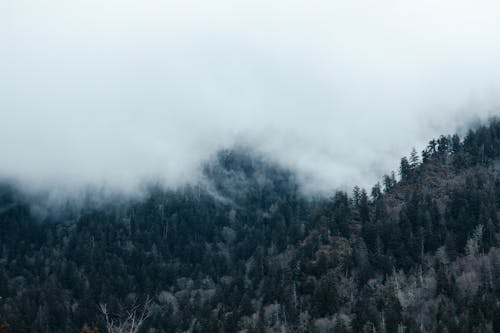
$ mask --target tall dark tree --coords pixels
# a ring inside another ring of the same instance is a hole
[[[401,159],[399,172],[402,179],[402,180],[406,180],[410,179],[411,175],[411,171],[412,169],[410,164],[407,158],[405,157],[404,157]]]

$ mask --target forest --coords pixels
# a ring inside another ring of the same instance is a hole
[[[77,208],[69,206],[61,212],[40,216],[32,203],[13,183],[4,181],[0,188],[0,331],[11,333],[122,332],[119,326],[131,315],[141,319],[140,324],[126,332],[265,333],[270,332],[500,332],[500,120],[492,119],[489,123],[473,128],[465,135],[444,135],[430,141],[422,152],[413,151],[401,160],[399,171],[389,173],[370,189],[356,187],[349,193],[340,191],[328,198],[304,196],[293,173],[242,147],[221,151],[203,168],[203,181],[174,190],[151,185],[145,198]]]

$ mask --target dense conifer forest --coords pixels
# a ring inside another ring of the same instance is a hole
[[[171,192],[152,186],[145,199],[68,209],[40,217],[29,200],[12,184],[4,182],[0,189],[0,323],[8,333],[35,332],[89,332],[95,327],[101,332],[118,332],[108,322],[118,323],[134,310],[138,314],[147,312],[138,332],[215,332],[500,332],[500,121],[492,120],[488,125],[475,128],[462,138],[457,135],[441,137],[431,141],[422,153],[413,152],[401,160],[400,170],[386,176],[371,189],[354,188],[352,193],[338,192],[330,198],[310,198],[303,195],[293,174],[244,149],[222,151],[204,167],[204,181]]]

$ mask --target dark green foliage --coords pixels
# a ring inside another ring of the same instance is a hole
[[[499,237],[500,183],[497,170],[500,153],[500,122],[492,121],[489,125],[470,131],[463,141],[456,135],[432,140],[422,154],[422,162],[414,149],[409,157],[401,160],[401,183],[393,174],[383,177],[383,187],[377,183],[368,195],[364,189],[355,186],[352,196],[339,191],[329,200],[303,198],[292,174],[268,163],[241,149],[221,152],[214,161],[205,167],[206,182],[175,191],[151,188],[148,196],[140,201],[63,212],[42,222],[31,213],[31,203],[10,186],[2,185],[0,191],[0,321],[10,322],[9,332],[77,332],[84,326],[105,328],[97,304],[106,303],[113,312],[120,312],[148,295],[153,298],[155,311],[143,331],[160,332],[262,332],[285,329],[291,332],[361,332],[365,331],[408,332],[487,332],[500,330],[498,296],[500,292],[500,262]]]
[[[333,314],[337,311],[339,302],[337,293],[335,280],[336,278],[333,272],[330,271],[324,275],[316,285],[311,301],[312,305],[312,313],[318,317],[322,317]]]
[[[407,158],[405,157],[401,158],[400,167],[399,173],[402,179],[402,180],[406,180],[410,179],[412,169],[410,164]]]
[[[393,172],[392,170],[391,175],[385,175],[383,179],[384,189],[385,192],[389,192],[397,183],[394,170]]]

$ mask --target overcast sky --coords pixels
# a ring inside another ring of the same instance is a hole
[[[500,113],[500,2],[493,0],[423,0],[267,1],[51,0],[1,0],[0,8],[0,177],[13,178],[33,187],[52,187],[77,188],[89,185],[103,185],[119,191],[134,191],[141,182],[158,179],[171,187],[195,178],[199,165],[218,149],[238,143],[249,144],[273,160],[293,169],[308,188],[323,190],[373,184],[385,173],[397,167],[399,158],[414,146],[421,149],[429,139],[442,133],[450,133],[474,120]]]

